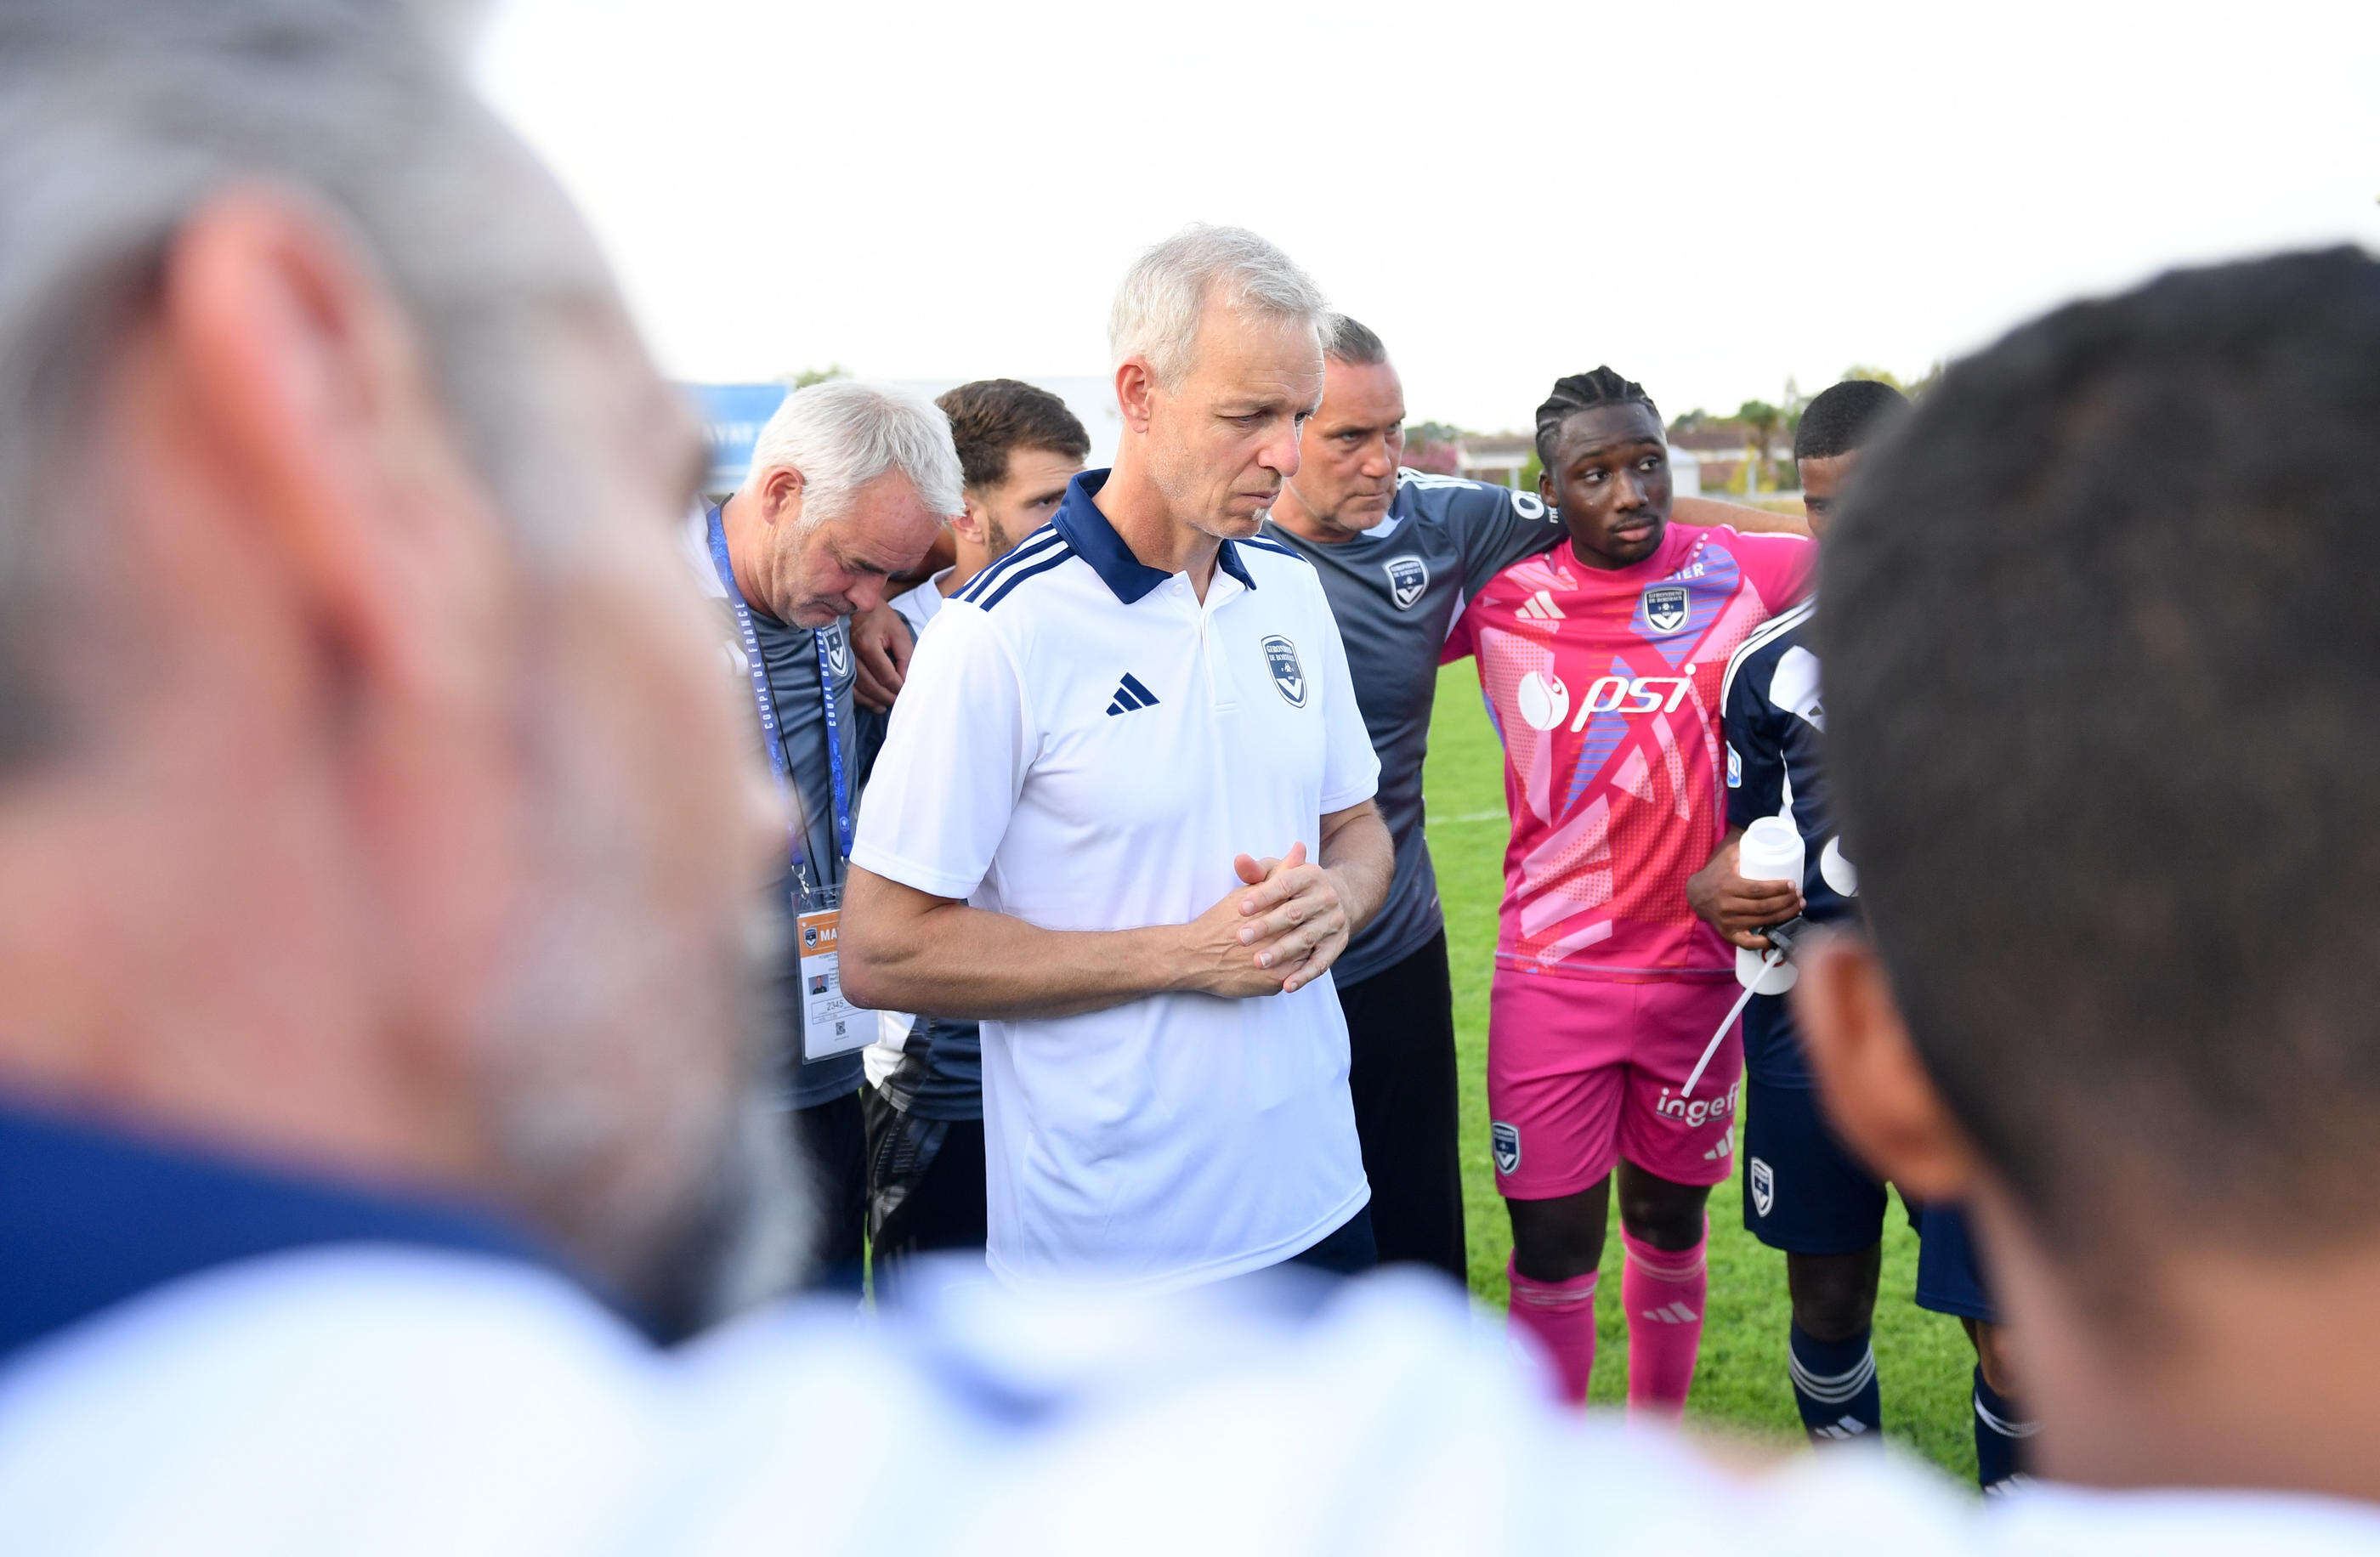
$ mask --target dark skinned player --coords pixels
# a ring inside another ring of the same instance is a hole
[[[1698,1352],[1704,1308],[1707,1193],[1733,1166],[1734,1086],[1742,1052],[1732,1034],[1691,1096],[1683,1084],[1736,997],[1732,948],[1688,906],[1685,882],[1722,839],[1719,692],[1728,656],[1749,634],[1804,594],[1815,550],[1806,539],[1673,523],[1668,452],[1658,410],[1642,387],[1604,368],[1560,380],[1536,415],[1542,496],[1563,516],[1569,543],[1507,567],[1469,603],[1447,643],[1446,659],[1475,652],[1484,693],[1503,743],[1512,833],[1490,1011],[1488,1084],[1494,1164],[1512,1224],[1512,1318],[1550,1354],[1568,1398],[1584,1401],[1592,1367],[1597,1277],[1615,1180],[1623,1240],[1631,1412],[1671,1419],[1682,1412]]]
[[[1788,1375],[1803,1424],[1815,1442],[1859,1441],[1881,1430],[1881,1393],[1872,1341],[1887,1186],[1842,1145],[1818,1108],[1805,1053],[1786,998],[1761,994],[1745,1011],[1746,1110],[1743,1223],[1758,1239],[1785,1254],[1791,1308]],[[1816,925],[1855,918],[1857,882],[1836,835],[1823,760],[1825,716],[1812,622],[1814,602],[1782,614],[1739,648],[1730,664],[1723,700],[1729,752],[1729,837],[1688,889],[1697,912],[1738,946],[1766,949],[1765,929],[1799,915]],[[1959,1209],[1911,1206],[1924,1237],[1916,1290],[1920,1306],[1960,1318],[1978,1349],[1973,1404],[1979,1479],[1986,1491],[2003,1490],[2017,1474],[2029,1428],[2017,1406],[1996,1316]],[[1905,415],[1908,402],[1888,384],[1852,380],[1827,389],[1805,408],[1794,442],[1812,527],[1821,540],[1865,446]],[[1801,883],[1745,880],[1737,870],[1740,835],[1755,819],[1784,812],[1803,839],[1807,866]]]

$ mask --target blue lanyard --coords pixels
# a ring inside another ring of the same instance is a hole
[[[713,505],[707,516],[708,540],[713,565],[735,617],[747,663],[766,750],[780,787],[795,788],[772,690],[770,685],[753,616],[736,583],[723,533],[722,508]],[[830,772],[836,847],[846,858],[852,845],[852,827],[845,774],[837,720],[837,700],[824,629],[814,629],[813,638],[818,654]],[[792,845],[793,866],[803,890],[808,893],[807,844],[807,804],[794,824]]]

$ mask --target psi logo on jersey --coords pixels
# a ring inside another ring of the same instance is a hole
[[[1516,1171],[1521,1160],[1520,1136],[1516,1126],[1506,1122],[1493,1122],[1491,1125],[1491,1147],[1497,1171],[1507,1175]]]
[[[1675,633],[1686,625],[1690,614],[1687,591],[1683,587],[1663,586],[1647,589],[1643,597],[1643,613],[1647,627],[1658,636]]]
[[[1300,663],[1293,643],[1283,636],[1274,635],[1264,639],[1262,644],[1273,680],[1284,699],[1293,707],[1304,708],[1306,700],[1306,688]]]
[[[1756,1213],[1764,1217],[1768,1214],[1774,1203],[1774,1185],[1772,1169],[1763,1159],[1755,1156],[1749,1159],[1749,1186]]]
[[[1392,602],[1399,611],[1408,610],[1421,598],[1427,589],[1429,576],[1426,565],[1420,557],[1409,554],[1390,559],[1382,565],[1389,580]]]

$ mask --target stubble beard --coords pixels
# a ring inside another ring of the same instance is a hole
[[[748,913],[673,917],[654,911],[633,844],[649,830],[623,806],[597,755],[572,740],[557,699],[530,699],[523,715],[536,808],[527,820],[541,899],[527,906],[507,976],[480,1027],[482,1122],[513,1203],[660,1336],[674,1339],[788,1290],[801,1275],[814,1215],[812,1194],[775,1098],[768,997],[789,941],[782,916],[755,902]]]

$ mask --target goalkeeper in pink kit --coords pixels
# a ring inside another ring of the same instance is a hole
[[[1725,834],[1721,684],[1731,651],[1756,627],[1806,593],[1816,553],[1803,538],[1670,524],[1671,484],[1661,420],[1645,391],[1607,368],[1560,380],[1536,415],[1541,496],[1560,510],[1571,542],[1504,569],[1466,607],[1449,638],[1445,659],[1473,654],[1504,749],[1512,829],[1490,1012],[1488,1078],[1492,1154],[1513,1230],[1510,1313],[1553,1357],[1569,1398],[1585,1401],[1595,1352],[1595,1295],[1615,1173],[1621,1207],[1631,1412],[1672,1418],[1682,1415],[1702,1333],[1707,1192],[1731,1170],[1741,1037],[1731,1033],[1689,1098],[1682,1085],[1737,996],[1733,949],[1691,910],[1684,888]]]

